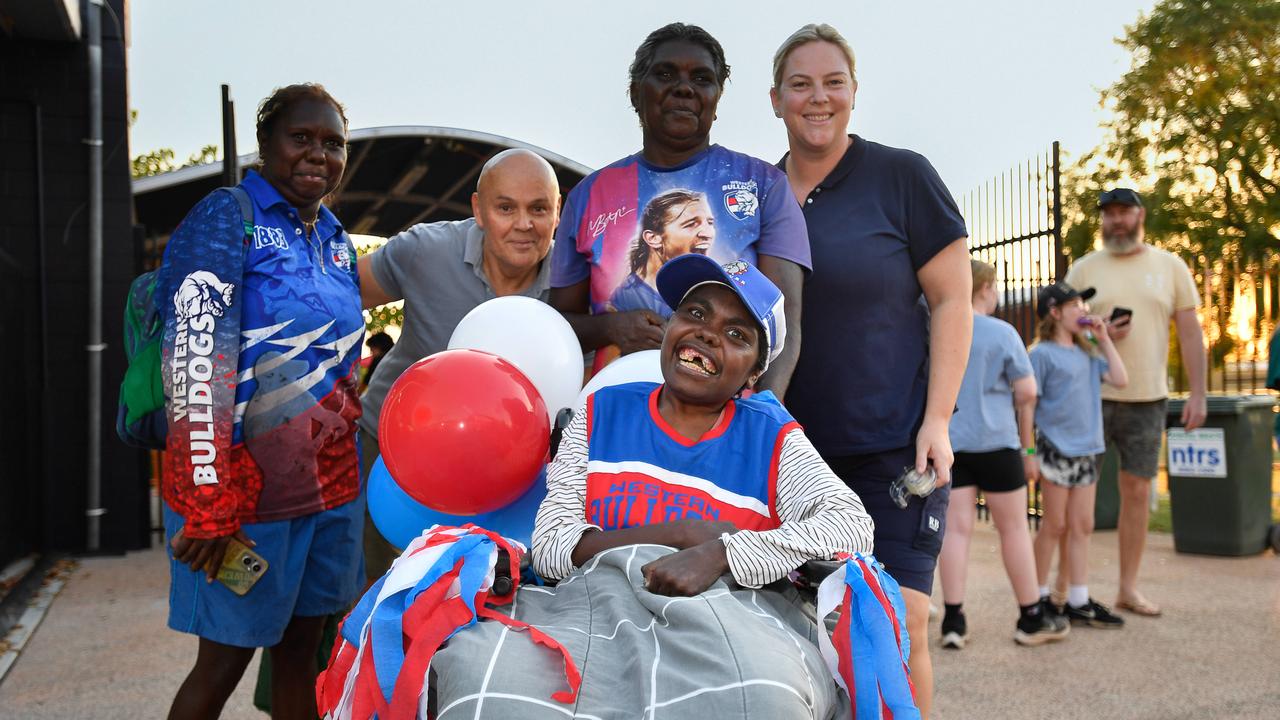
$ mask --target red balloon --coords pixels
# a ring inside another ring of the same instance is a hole
[[[437,353],[411,365],[391,387],[382,408],[379,424],[379,446],[390,475],[407,494],[433,510],[454,515],[469,515],[493,511],[514,502],[529,489],[547,455],[550,429],[546,406],[532,383],[510,363],[494,355],[474,350],[456,349]]]

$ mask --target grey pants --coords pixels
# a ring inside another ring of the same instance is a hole
[[[363,544],[366,577],[370,583],[383,576],[401,551],[393,546],[380,534],[366,508]],[[379,447],[377,438],[366,430],[361,429],[361,476],[367,481],[374,463],[379,455]]]

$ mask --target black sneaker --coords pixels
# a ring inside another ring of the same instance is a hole
[[[967,625],[965,617],[961,612],[956,614],[944,616],[941,624],[942,648],[960,650],[965,646],[967,635]]]
[[[1093,627],[1118,629],[1124,627],[1124,619],[1111,612],[1109,608],[1094,600],[1090,597],[1088,603],[1082,607],[1077,608],[1068,604],[1065,608],[1066,617],[1073,623],[1082,623]]]
[[[1027,621],[1019,620],[1014,635],[1014,641],[1020,645],[1027,646],[1037,646],[1064,639],[1070,633],[1070,626],[1066,619],[1061,616],[1043,610],[1040,615]]]
[[[1050,595],[1043,595],[1040,600],[1043,615],[1057,621],[1066,622],[1065,611],[1065,605],[1058,605],[1053,602]]]

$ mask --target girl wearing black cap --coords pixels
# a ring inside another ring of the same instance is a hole
[[[1089,596],[1087,584],[1089,539],[1093,526],[1096,485],[1099,476],[1097,456],[1105,450],[1102,431],[1101,382],[1120,388],[1127,384],[1127,372],[1109,336],[1106,322],[1099,316],[1090,314],[1086,300],[1094,295],[1092,287],[1080,292],[1064,283],[1056,283],[1041,291],[1038,304],[1038,341],[1031,349],[1030,356],[1040,394],[1035,413],[1039,467],[1044,516],[1034,543],[1038,580],[1044,608],[1050,610],[1047,580],[1054,550],[1066,534],[1065,560],[1071,576],[1065,612],[1053,607],[1053,613],[1064,612],[1073,623],[1105,628],[1122,628],[1123,620]]]

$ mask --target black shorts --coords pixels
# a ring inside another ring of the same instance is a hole
[[[955,452],[952,470],[952,486],[957,488],[975,486],[984,492],[994,493],[1015,491],[1027,487],[1021,453],[1016,449],[1002,449],[993,451],[976,453]]]
[[[906,468],[914,465],[916,451],[913,445],[905,448],[861,455],[828,458],[828,463],[835,473],[858,494],[874,523],[874,555],[900,585],[930,595],[932,588],[934,573],[945,530],[950,485],[941,486],[925,497],[910,496],[907,509],[899,509],[889,496],[889,486]]]

